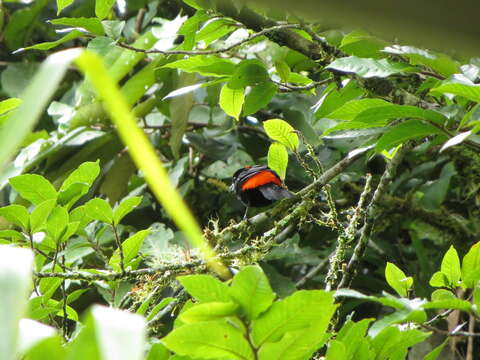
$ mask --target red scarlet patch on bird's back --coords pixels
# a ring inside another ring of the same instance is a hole
[[[248,180],[243,183],[241,189],[244,190],[252,189],[264,185],[271,183],[277,184],[277,185],[281,186],[282,184],[281,180],[273,173],[269,171],[264,170],[266,171],[261,171],[258,173],[249,178]]]

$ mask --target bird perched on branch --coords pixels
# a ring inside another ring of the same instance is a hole
[[[263,165],[257,165],[253,166],[247,166],[238,170],[234,173],[230,190],[236,193],[237,198],[246,206],[244,218],[246,218],[249,207],[262,207],[270,205],[274,202],[286,198],[290,198],[294,196],[291,192],[287,190],[278,174],[267,166]]]

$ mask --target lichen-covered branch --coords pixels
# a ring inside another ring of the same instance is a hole
[[[344,272],[338,288],[348,287],[360,262],[363,257],[374,227],[375,219],[378,214],[378,204],[385,193],[388,185],[394,177],[397,169],[403,159],[406,152],[410,150],[410,146],[407,144],[402,146],[388,164],[386,169],[382,176],[378,185],[375,191],[372,199],[367,207],[364,224],[363,228],[362,228],[359,240],[355,248],[352,256]]]

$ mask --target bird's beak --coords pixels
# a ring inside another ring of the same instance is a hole
[[[234,192],[235,190],[234,183],[232,183],[229,188],[230,193],[231,192]]]

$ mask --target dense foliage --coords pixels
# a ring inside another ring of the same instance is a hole
[[[111,0],[39,0],[32,2],[3,2],[0,89],[0,316],[0,352],[8,358],[50,359],[407,359],[478,358],[480,305],[480,195],[480,58],[467,59],[385,41],[363,32],[326,28],[321,23],[308,24],[299,15],[222,0],[115,1]],[[267,163],[297,195],[266,208],[249,209],[249,219],[242,220],[244,207],[228,189],[232,174],[242,166]]]

